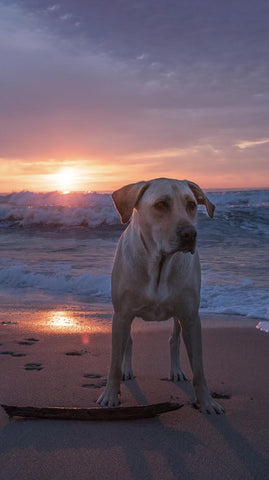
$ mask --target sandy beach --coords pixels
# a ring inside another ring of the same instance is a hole
[[[269,187],[269,74],[268,35],[269,1],[182,1],[146,0],[85,1],[0,0],[0,237],[0,480],[269,480],[269,320],[268,281]],[[194,398],[193,377],[183,339],[180,350],[180,366],[177,358],[180,329],[176,323],[170,344],[173,322],[170,316],[181,319],[202,411],[208,409],[212,414],[201,414]],[[45,417],[8,415],[13,405],[32,413],[32,407]],[[121,384],[120,407],[105,407],[117,404],[121,361],[123,378],[135,377]],[[200,331],[197,321],[198,307],[201,318],[204,369],[202,369]],[[129,322],[137,315],[147,321],[135,319],[132,326],[133,344],[129,336]],[[111,361],[113,304],[116,322],[113,328],[113,363]],[[210,392],[220,407],[212,402],[205,385],[203,371]],[[106,389],[111,362],[111,381]],[[174,383],[169,377],[185,379]]]
[[[133,331],[134,345],[134,372],[137,378],[122,385],[121,394],[122,406],[172,401],[184,403],[183,408],[152,419],[130,421],[96,422],[17,419],[9,420],[2,408],[0,412],[0,480],[29,480],[114,479],[129,480],[140,479],[269,479],[268,433],[269,429],[268,374],[268,334],[257,330],[254,321],[244,322],[227,316],[214,321],[208,317],[203,319],[203,338],[205,371],[211,391],[231,397],[219,400],[226,410],[226,415],[203,415],[192,407],[192,388],[188,382],[175,384],[168,381],[169,361],[168,340],[171,328],[167,322],[159,325],[135,322]],[[10,404],[44,406],[93,407],[105,383],[109,365],[111,346],[110,326],[98,321],[101,312],[94,311],[90,319],[77,312],[32,311],[14,312],[1,312],[0,339],[1,404]],[[187,376],[192,378],[184,346],[182,352],[182,366]],[[110,315],[112,311],[103,309],[102,315]]]

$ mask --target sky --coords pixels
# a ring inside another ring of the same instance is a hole
[[[38,191],[64,190],[111,191],[128,183],[160,177],[187,179],[196,182],[203,188],[261,188],[269,186],[269,0],[42,0],[0,0],[0,192],[27,190]]]

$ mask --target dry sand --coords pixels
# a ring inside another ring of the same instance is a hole
[[[94,422],[16,419],[10,421],[1,408],[0,415],[0,480],[7,480],[86,480],[206,479],[256,479],[263,480],[269,478],[269,445],[268,358],[269,334],[255,330],[255,321],[240,329],[237,319],[226,318],[222,321],[204,321],[203,338],[205,370],[210,389],[215,392],[230,395],[231,399],[219,400],[226,409],[226,415],[203,415],[192,407],[192,388],[188,382],[174,384],[167,380],[169,365],[168,340],[171,328],[167,324],[142,326],[138,321],[134,330],[134,371],[136,378],[122,386],[122,406],[170,401],[184,402],[184,408],[152,419],[110,422]],[[0,322],[20,320],[17,324],[0,324],[0,361],[1,383],[0,403],[42,406],[69,406],[92,407],[98,397],[105,382],[109,364],[111,339],[109,329],[99,327],[93,313],[90,324],[79,315],[58,312],[58,317],[66,315],[66,319],[53,320],[53,313],[30,311],[2,313]],[[182,347],[182,366],[187,376],[191,377],[185,350]]]

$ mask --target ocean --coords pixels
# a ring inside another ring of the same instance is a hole
[[[37,193],[23,191],[18,193],[0,194],[0,298],[2,307],[22,308],[32,306],[39,308],[73,305],[88,309],[91,304],[107,304],[111,303],[110,292],[110,277],[116,244],[124,228],[121,224],[110,195],[105,193],[76,193],[62,194],[57,192]],[[236,315],[240,316],[243,322],[246,317],[253,317],[262,321],[269,320],[268,273],[269,190],[245,190],[208,192],[209,199],[216,205],[214,220],[208,217],[203,207],[199,207],[197,223],[198,237],[198,245],[202,268],[201,313]]]

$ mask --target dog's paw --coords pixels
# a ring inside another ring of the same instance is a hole
[[[188,379],[185,375],[183,371],[180,368],[170,369],[170,374],[169,378],[171,381],[177,383],[175,382],[184,381],[188,381]]]
[[[225,413],[225,411],[222,406],[217,403],[212,397],[209,392],[205,392],[207,393],[203,393],[203,395],[197,396],[197,401],[198,402],[194,403],[194,407],[198,409],[203,413],[212,414],[221,414]]]
[[[97,401],[97,405],[98,404],[103,407],[115,407],[119,406],[119,399],[118,395],[119,393],[118,388],[113,387],[115,386],[110,386],[108,385],[105,390],[100,396]]]

